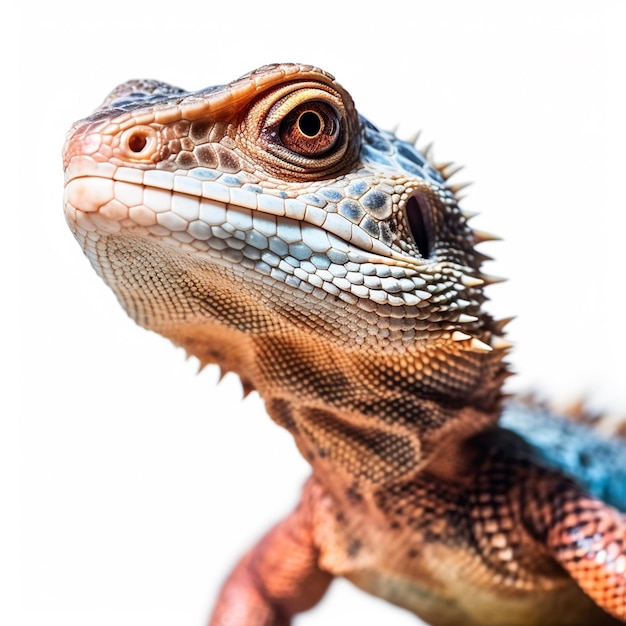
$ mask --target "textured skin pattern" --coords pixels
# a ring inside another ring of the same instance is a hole
[[[566,472],[573,477],[592,494],[622,511],[626,511],[626,455],[624,451],[624,442],[619,431],[611,438],[601,435],[591,425],[557,417],[544,407],[518,403],[509,405],[499,420],[500,425],[519,434],[536,449],[543,462],[550,466]]]
[[[437,166],[411,145],[377,129],[357,114],[349,94],[328,74],[309,66],[287,64],[264,67],[230,84],[192,93],[155,81],[131,81],[116,88],[94,114],[73,126],[64,149],[67,221],[87,256],[134,321],[167,337],[201,360],[238,373],[246,391],[258,389],[272,418],[290,431],[313,471],[297,508],[245,555],[226,582],[211,619],[212,625],[288,625],[293,615],[317,603],[334,576],[344,576],[362,588],[410,610],[434,625],[617,624],[626,619],[626,518],[598,496],[615,492],[611,505],[624,509],[619,488],[606,490],[612,472],[605,472],[603,487],[557,455],[538,455],[523,437],[532,430],[523,419],[514,429],[521,437],[497,425],[502,409],[501,386],[508,373],[503,360],[509,345],[500,337],[506,321],[494,321],[483,309],[483,288],[492,280],[480,271],[484,256],[474,248],[489,236],[471,230],[449,182],[450,166]]]

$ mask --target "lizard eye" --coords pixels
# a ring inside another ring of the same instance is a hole
[[[299,105],[286,115],[279,127],[279,136],[284,147],[302,156],[312,158],[323,156],[336,144],[340,129],[338,112],[328,103],[319,101],[303,103]]]
[[[350,168],[357,158],[360,145],[360,129],[358,117],[351,100],[338,86],[314,80],[301,80],[281,84],[263,93],[253,101],[238,123],[236,139],[243,151],[249,153],[256,164],[262,163],[265,169],[280,178],[305,180],[328,176]]]

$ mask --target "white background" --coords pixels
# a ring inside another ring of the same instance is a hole
[[[198,626],[204,623],[219,584],[236,558],[264,529],[293,506],[307,470],[289,437],[268,419],[256,394],[242,402],[238,380],[228,377],[219,385],[213,368],[196,375],[197,365],[161,338],[134,326],[90,267],[63,221],[61,149],[66,128],[95,108],[113,86],[131,77],[155,77],[192,90],[226,82],[268,61],[311,62],[332,72],[353,96],[361,112],[381,127],[400,125],[401,136],[423,128],[425,140],[435,139],[435,157],[468,164],[461,177],[475,182],[463,207],[482,212],[473,224],[500,234],[504,240],[485,249],[499,259],[485,269],[511,279],[506,285],[492,287],[490,309],[495,315],[518,315],[509,332],[517,347],[510,358],[518,374],[509,389],[533,389],[564,402],[586,395],[594,406],[626,412],[624,302],[626,128],[625,121],[626,3],[619,0],[494,2],[295,2],[60,2],[20,5],[20,19],[4,14],[5,57],[19,72],[3,78],[4,151],[2,260],[5,346],[4,403],[0,456],[6,507],[2,547],[4,625]],[[297,620],[297,624],[415,624],[415,618],[337,582],[319,608]]]

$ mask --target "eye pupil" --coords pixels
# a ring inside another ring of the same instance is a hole
[[[143,151],[146,146],[148,141],[145,135],[139,133],[135,133],[129,137],[128,142],[128,146],[131,151],[135,153],[139,153]]]
[[[323,122],[319,114],[312,111],[307,111],[302,113],[298,119],[298,127],[302,134],[311,138],[316,137],[321,131]]]
[[[337,111],[334,107],[324,101],[310,101],[298,105],[285,116],[280,124],[278,134],[282,145],[289,150],[301,156],[309,158],[321,158],[327,155],[339,141],[341,128]]]

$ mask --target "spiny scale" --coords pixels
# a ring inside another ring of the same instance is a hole
[[[501,239],[500,237],[494,234],[485,231],[474,229],[473,230],[474,237],[477,245],[485,242],[500,241]]]

